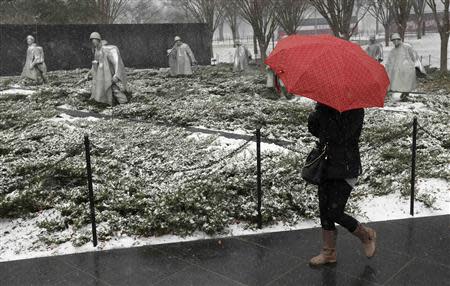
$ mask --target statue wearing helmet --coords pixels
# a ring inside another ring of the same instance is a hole
[[[381,63],[383,60],[383,49],[381,45],[381,44],[376,43],[376,38],[375,36],[371,36],[369,40],[369,44],[367,48],[366,47],[366,52],[374,59]]]
[[[234,56],[233,69],[234,72],[238,72],[245,71],[248,67],[248,62],[250,58],[251,60],[251,54],[249,50],[238,40],[236,40],[235,45],[236,47]]]
[[[403,43],[399,33],[393,33],[390,40],[394,43],[394,47],[390,53],[386,64],[386,68],[390,81],[390,90],[396,92],[402,92],[401,98],[405,101],[410,91],[411,93],[416,87],[416,62],[420,60],[417,53],[411,45]]]
[[[34,36],[29,35],[26,39],[28,46],[25,65],[24,64],[23,70],[21,76],[24,79],[28,79],[33,81],[39,84],[46,83],[47,81],[46,75],[47,69],[44,60],[44,52],[42,47],[36,45]]]
[[[182,42],[180,37],[176,36],[174,39],[174,44],[173,48],[168,50],[170,73],[172,76],[183,75],[192,75],[193,73],[191,66],[197,64],[197,63],[194,55],[188,44]]]
[[[95,39],[100,40],[101,42],[102,38],[101,40],[101,35],[97,32],[92,32],[90,36],[90,40]]]
[[[111,105],[128,103],[128,100],[125,94],[127,90],[127,81],[125,69],[119,50],[115,45],[107,45],[106,41],[102,39],[101,35],[97,31],[90,34],[90,40],[94,48],[94,59],[92,62],[92,67],[84,79],[87,80],[92,76],[92,92],[91,99],[95,100],[95,101]]]

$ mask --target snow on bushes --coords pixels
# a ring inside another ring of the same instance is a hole
[[[89,132],[92,143],[92,156],[95,202],[100,240],[107,240],[116,235],[141,235],[145,236],[169,234],[189,235],[198,230],[211,234],[224,232],[229,225],[244,222],[254,226],[256,217],[256,159],[254,148],[247,148],[238,154],[209,168],[183,172],[174,171],[207,164],[228,154],[245,141],[237,140],[232,144],[226,144],[217,136],[194,136],[181,127],[189,125],[225,130],[236,130],[250,134],[260,125],[265,137],[286,139],[296,143],[289,148],[299,151],[263,149],[263,224],[279,222],[292,223],[318,216],[316,187],[305,184],[300,175],[304,157],[313,145],[314,139],[307,131],[306,121],[312,105],[298,100],[286,101],[278,100],[264,88],[264,77],[252,71],[242,76],[233,75],[229,66],[224,66],[200,68],[195,76],[188,78],[171,78],[162,72],[150,71],[129,71],[133,97],[130,103],[112,108],[90,102],[88,90],[72,86],[78,80],[77,74],[54,72],[51,76],[53,84],[43,86],[37,93],[28,95],[0,97],[0,171],[0,217],[25,217],[47,210],[55,213],[48,219],[38,224],[44,231],[41,239],[44,244],[61,243],[69,241],[76,245],[82,245],[90,240],[88,203],[84,164],[83,135]],[[420,178],[450,179],[449,156],[448,96],[443,94],[432,97],[412,96],[413,103],[421,103],[427,108],[422,113],[390,112],[383,110],[367,110],[361,144],[364,172],[348,206],[349,213],[360,213],[356,201],[369,194],[382,195],[400,191],[405,196],[409,194],[411,123],[414,115],[419,116],[419,123],[438,138],[433,138],[422,131],[419,132],[417,173]],[[62,105],[94,112],[113,114],[113,119],[100,120],[72,118],[58,114],[54,107]],[[433,207],[433,194],[419,193],[416,198]],[[138,118],[149,122],[145,123],[128,122],[125,118]]]

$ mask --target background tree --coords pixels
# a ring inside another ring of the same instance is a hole
[[[440,54],[440,70],[442,74],[447,73],[448,69],[447,67],[448,45],[450,30],[450,23],[449,12],[450,0],[439,0],[443,5],[444,9],[440,15],[437,10],[437,4],[435,0],[426,0],[427,4],[431,9],[439,32],[441,41]]]
[[[126,7],[130,0],[2,0],[0,3],[0,23],[23,24],[33,24],[37,21],[41,24],[60,24],[93,23],[115,23],[126,11]]]
[[[21,14],[20,11],[21,1],[15,0],[0,0],[0,23],[3,24],[14,24],[22,22],[25,22],[25,19],[28,15],[27,16],[24,10]]]
[[[140,24],[147,23],[151,23],[159,21],[161,18],[161,13],[163,8],[165,4],[158,2],[154,0],[137,0],[129,3],[126,8],[126,15],[122,18],[125,18],[125,22],[130,23]]]
[[[228,24],[230,28],[232,33],[233,41],[234,42],[240,37],[239,32],[239,8],[237,5],[235,0],[224,0],[222,1],[223,11],[223,17],[224,19]]]
[[[406,29],[413,3],[413,0],[391,0],[392,8],[393,18],[396,24],[398,32],[403,40],[404,40]]]
[[[66,3],[67,9],[67,13],[65,13],[66,21],[65,23],[75,24],[84,23],[94,24],[99,22],[99,14],[98,7],[96,2],[91,0],[67,0]]]
[[[4,0],[0,2],[0,23],[15,24],[33,24],[37,23],[42,24],[56,24],[65,23],[67,20],[67,8],[65,0]]]
[[[297,30],[301,25],[303,20],[306,18],[311,8],[308,0],[272,0],[274,3],[275,13],[276,19],[279,25],[284,31],[288,35],[296,34]]]
[[[118,19],[126,14],[128,5],[130,0],[93,0],[97,5],[98,12],[99,14],[98,19],[100,23],[109,24],[115,23]]]
[[[257,39],[262,61],[263,63],[267,56],[266,52],[272,37],[277,27],[276,17],[274,6],[272,0],[235,0],[236,5],[239,7],[242,18],[246,21],[252,26],[255,38]]]
[[[367,12],[367,8],[365,9],[361,16],[359,16],[359,12],[361,8],[365,6],[363,1],[347,0],[310,0],[311,3],[316,9],[325,19],[329,25],[334,35],[344,39],[349,40],[356,30],[360,22]],[[356,22],[352,24],[353,15],[356,17]],[[355,6],[357,9],[357,13],[354,13]]]
[[[393,22],[393,18],[391,4],[391,0],[371,0],[369,3],[369,8],[368,12],[376,19],[377,19],[379,23],[381,23],[385,31],[385,45],[389,47],[390,39],[390,28]]]
[[[214,33],[220,24],[222,20],[223,14],[223,6],[221,0],[174,0],[175,5],[181,8],[193,17],[197,22],[202,23],[206,23],[208,27],[209,35],[211,46],[211,54],[213,54],[212,49],[212,45],[213,37]]]
[[[219,41],[224,41],[224,32],[225,20],[222,16],[221,22],[220,22],[218,27],[219,33]]]
[[[415,14],[415,20],[417,27],[417,31],[416,29],[417,35],[417,39],[421,39],[424,31],[423,24],[424,26],[424,17],[426,4],[426,0],[413,0],[412,2],[412,6],[414,10]]]

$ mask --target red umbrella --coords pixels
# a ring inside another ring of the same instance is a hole
[[[304,96],[329,106],[341,112],[351,109],[373,107],[384,107],[384,101],[390,82],[387,74],[383,66],[373,59],[358,45],[329,35],[311,36],[294,35],[280,40],[265,62],[277,75],[283,82],[288,92],[294,94]]]

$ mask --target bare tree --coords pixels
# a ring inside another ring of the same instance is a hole
[[[237,5],[240,9],[240,13],[244,19],[252,26],[256,39],[257,39],[262,61],[263,63],[267,56],[266,52],[272,37],[277,27],[277,23],[275,17],[275,11],[273,3],[271,0],[235,0]]]
[[[108,24],[117,22],[118,19],[126,14],[128,8],[131,0],[0,0],[0,22],[4,22],[22,24],[33,24],[38,18],[38,23],[45,24],[91,23],[103,23]]]
[[[225,21],[223,17],[222,16],[222,21],[220,23],[218,27],[219,33],[219,41],[224,41],[224,33]]]
[[[385,31],[385,45],[389,47],[390,37],[390,28],[393,21],[393,17],[391,7],[391,0],[371,0],[369,3],[369,10],[368,12],[379,21],[382,25]]]
[[[1,1],[0,2],[0,24],[10,24],[21,23],[19,22],[25,23],[24,19],[26,15],[25,11],[21,11],[23,12],[21,14],[19,10],[20,8],[20,3],[16,3],[19,1],[13,0],[3,0]]]
[[[417,35],[417,39],[421,39],[422,37],[422,33],[424,21],[424,17],[426,4],[426,0],[413,0],[412,3],[413,1],[412,5],[415,13],[415,20],[417,27],[417,31],[416,29]]]
[[[392,11],[394,20],[397,26],[398,32],[403,40],[404,40],[406,29],[413,3],[413,0],[391,0],[392,6]]]
[[[276,19],[281,28],[289,35],[296,34],[297,30],[301,25],[302,21],[306,18],[307,13],[310,8],[310,3],[306,0],[271,0],[273,1],[276,13]]]
[[[67,6],[64,0],[59,0],[47,1],[45,0],[0,0],[0,23],[17,24],[33,24],[37,23],[44,24],[60,24],[69,22],[69,18],[67,16]]]
[[[155,22],[153,21],[158,20],[163,6],[157,4],[155,0],[136,0],[131,3],[131,1],[127,7],[126,19],[127,18],[126,22],[139,24]]]
[[[335,36],[345,39],[349,40],[356,30],[359,23],[365,15],[368,10],[367,7],[360,17],[359,15],[359,11],[364,5],[363,1],[347,0],[310,0],[311,3],[317,10],[327,21]],[[352,26],[352,19],[355,15],[356,21]],[[354,14],[355,3],[358,11]]]
[[[67,23],[72,23],[76,24],[83,23],[83,24],[88,23],[96,23],[100,22],[99,17],[100,14],[98,8],[97,2],[92,0],[65,0],[67,7],[68,11],[65,15]]]
[[[449,16],[450,16],[449,10],[450,4],[450,0],[440,0],[444,7],[441,15],[438,14],[436,0],[426,0],[427,5],[431,8],[440,36],[441,40],[440,57],[440,69],[441,73],[447,73],[448,68],[447,67],[447,62],[448,44],[450,32],[450,20]]]
[[[239,12],[240,12],[235,0],[224,0],[222,1],[223,9],[223,15],[224,19],[229,25],[232,32],[233,39],[234,43],[239,37]]]
[[[160,22],[169,23],[191,23],[197,21],[188,12],[181,8],[178,1],[174,0],[156,0],[159,1],[162,8],[161,13],[161,17]]]
[[[117,20],[126,13],[127,8],[130,0],[96,0],[97,8],[98,6],[99,16],[99,20],[101,23],[110,24],[114,23]]]
[[[223,14],[223,6],[221,0],[174,0],[175,4],[180,7],[189,14],[197,21],[201,23],[206,23],[208,27],[210,41],[211,43],[211,54],[212,52],[212,45],[213,37],[214,33],[220,24],[222,20]]]

